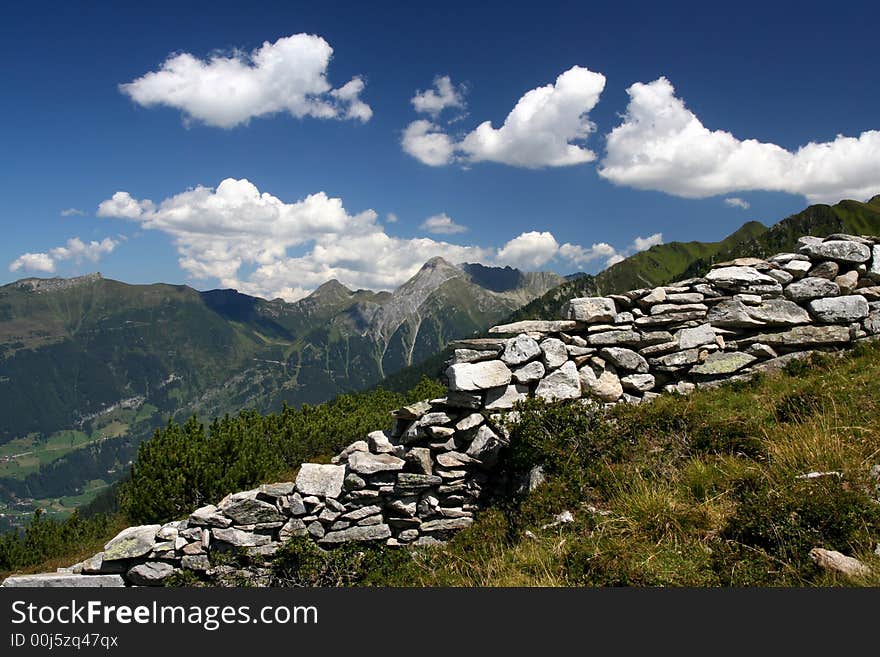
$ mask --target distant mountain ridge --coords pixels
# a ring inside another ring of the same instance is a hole
[[[456,266],[434,257],[395,292],[354,291],[331,279],[296,303],[256,298],[231,290],[197,291],[184,285],[130,285],[94,274],[72,279],[25,279],[0,287],[0,511],[4,500],[79,494],[83,481],[74,482],[76,471],[88,472],[91,479],[111,468],[124,466],[136,444],[172,415],[184,416],[194,412],[207,419],[251,407],[261,411],[323,402],[343,392],[370,387],[388,376],[441,350],[449,340],[474,335],[565,280],[561,276],[471,265]],[[17,467],[28,459],[18,454],[39,454],[41,462]],[[51,459],[43,452],[50,447],[62,458]],[[59,431],[66,443],[58,449]]]

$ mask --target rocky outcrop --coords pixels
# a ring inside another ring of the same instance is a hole
[[[493,337],[458,341],[446,372],[448,395],[395,410],[391,431],[376,431],[352,443],[328,464],[303,464],[295,481],[268,485],[227,496],[217,504],[196,509],[188,518],[169,523],[129,528],[107,543],[103,552],[56,575],[8,579],[6,585],[66,585],[98,575],[109,585],[160,585],[177,571],[211,572],[211,552],[241,549],[255,557],[270,557],[286,540],[304,536],[327,548],[351,541],[379,542],[389,546],[431,545],[470,525],[489,489],[491,472],[509,441],[501,414],[523,399],[574,400],[597,405],[647,402],[662,392],[685,394],[697,388],[748,378],[819,350],[840,350],[880,333],[880,238],[836,235],[825,240],[803,237],[797,253],[779,254],[766,260],[750,258],[717,264],[706,276],[651,289],[633,290],[617,296],[571,299],[565,320],[530,320],[491,328]]]

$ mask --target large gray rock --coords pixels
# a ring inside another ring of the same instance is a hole
[[[625,390],[628,390],[632,392],[646,392],[653,389],[656,383],[654,375],[648,374],[631,374],[631,375],[620,377],[620,382]]]
[[[629,349],[618,347],[603,348],[598,354],[617,368],[639,373],[646,373],[650,370],[647,361],[640,355],[636,352]]]
[[[579,324],[573,320],[524,320],[519,322],[491,327],[488,331],[491,334],[508,334],[531,333],[556,333],[575,329]]]
[[[423,533],[429,533],[449,531],[460,530],[469,527],[473,522],[473,518],[467,517],[461,517],[459,518],[448,518],[433,520],[423,523],[420,528]]]
[[[785,288],[784,293],[787,298],[797,302],[803,302],[819,298],[837,296],[841,290],[835,282],[826,278],[809,276],[790,284]]]
[[[622,329],[620,330],[612,330],[591,334],[587,338],[588,344],[595,347],[608,346],[634,346],[639,345],[642,341],[642,335],[637,331],[629,329]],[[641,318],[635,322],[637,323],[642,320],[648,318]]]
[[[741,352],[717,352],[709,355],[705,361],[692,367],[690,371],[691,374],[708,376],[712,375],[716,375],[730,374],[746,367],[757,360],[754,356]]]
[[[405,461],[390,454],[375,454],[360,452],[350,455],[348,465],[349,469],[354,472],[361,475],[369,475],[381,472],[396,472],[403,469]]]
[[[773,347],[789,347],[802,348],[846,343],[850,341],[850,332],[847,326],[830,325],[826,326],[815,326],[811,325],[795,327],[785,332],[761,334],[753,336],[752,340]]]
[[[126,575],[126,579],[133,584],[137,586],[161,586],[166,578],[174,574],[176,569],[170,564],[165,562],[148,562],[136,565],[129,569]]]
[[[702,324],[696,327],[682,329],[675,335],[680,349],[689,349],[709,344],[714,344],[716,339],[716,333],[710,324]]]
[[[216,528],[211,531],[214,539],[231,545],[237,547],[253,547],[265,545],[271,542],[271,537],[268,535],[249,532],[233,528]]]
[[[536,396],[548,401],[580,398],[581,392],[578,371],[573,361],[567,361],[564,365],[551,373],[539,382],[535,392]]]
[[[606,370],[597,375],[590,365],[586,365],[578,371],[579,377],[579,384],[582,390],[585,395],[591,395],[602,401],[609,402],[617,401],[623,395],[623,388],[620,379],[613,372]]]
[[[874,280],[880,280],[880,245],[874,245],[872,248],[872,259],[869,267],[867,271],[867,275]]]
[[[863,244],[848,240],[831,240],[818,243],[805,243],[798,250],[814,259],[827,259],[841,262],[857,264],[867,262],[871,257],[871,249]]]
[[[423,490],[435,486],[441,485],[443,481],[440,476],[401,472],[397,476],[395,487],[395,492],[403,495],[421,492]]]
[[[2,587],[54,588],[101,588],[110,587],[117,588],[126,586],[123,579],[119,574],[86,575],[67,573],[40,573],[42,574],[19,575],[10,576],[3,581]]]
[[[568,319],[584,323],[614,322],[617,315],[615,305],[613,299],[602,297],[586,297],[572,299],[568,302],[567,315]]]
[[[543,354],[544,363],[548,369],[553,369],[557,368],[563,364],[568,360],[568,354],[565,343],[561,340],[557,338],[547,338],[540,343],[540,347]]]
[[[307,496],[311,495],[336,498],[341,494],[346,471],[345,465],[329,465],[305,463],[301,467],[296,479],[297,490],[303,495]]]
[[[541,349],[537,341],[526,335],[522,334],[508,340],[500,359],[506,364],[512,366],[516,366],[538,357],[541,353]]]
[[[308,533],[305,523],[300,518],[290,518],[279,531],[279,540],[285,542],[295,537],[305,537]]]
[[[513,370],[513,379],[519,383],[524,384],[536,381],[542,378],[546,371],[544,364],[539,361],[532,361]]]
[[[730,266],[728,267],[720,267],[712,270],[706,274],[705,278],[709,281],[721,287],[728,288],[736,288],[758,284],[761,285],[779,285],[776,280],[752,267],[740,266]]]
[[[376,454],[381,454],[392,453],[394,450],[394,446],[391,441],[391,434],[386,431],[379,430],[368,433],[367,440],[369,447],[369,451]]]
[[[480,462],[484,467],[493,467],[497,461],[498,455],[503,445],[502,441],[498,437],[488,426],[484,424],[480,428],[467,450],[466,455]]]
[[[453,364],[475,362],[497,358],[497,352],[493,350],[456,349],[455,348],[453,355]]]
[[[517,402],[527,398],[529,390],[528,386],[517,384],[513,384],[506,386],[493,389],[487,391],[486,396],[485,409],[492,410],[511,409]]]
[[[860,294],[812,300],[808,305],[809,309],[813,316],[820,322],[835,323],[851,322],[860,320],[868,316],[869,309],[867,300]]]
[[[748,305],[738,298],[734,298],[719,303],[710,310],[707,316],[707,321],[714,326],[727,327],[778,326],[805,324],[811,322],[809,313],[792,301],[781,299],[767,299],[761,304],[756,306]]]
[[[357,526],[339,531],[332,531],[325,534],[318,542],[323,545],[343,543],[357,541],[369,541],[384,540],[391,537],[391,532],[388,524],[377,524],[365,526]]]
[[[446,371],[450,389],[454,391],[475,391],[504,386],[510,383],[512,377],[512,373],[505,363],[500,360],[493,360],[476,363],[464,363],[450,366]]]
[[[256,499],[246,499],[235,500],[220,508],[222,513],[233,520],[234,524],[243,525],[262,523],[284,522],[284,518],[278,511],[275,505]]]
[[[129,527],[123,530],[104,546],[104,552],[103,561],[109,561],[137,558],[148,554],[154,547],[156,535],[161,526],[157,524]]]

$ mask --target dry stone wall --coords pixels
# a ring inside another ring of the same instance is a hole
[[[768,259],[746,258],[716,265],[703,277],[604,297],[571,299],[564,319],[527,321],[491,328],[488,337],[458,342],[446,373],[448,395],[396,410],[391,431],[376,431],[348,446],[328,464],[303,464],[295,482],[271,484],[229,495],[217,504],[196,509],[186,520],[128,528],[108,543],[104,551],[59,573],[8,578],[5,586],[157,585],[181,569],[215,575],[211,552],[244,549],[253,557],[270,557],[292,537],[307,537],[326,548],[353,541],[381,542],[388,546],[431,545],[470,525],[488,489],[490,474],[508,440],[500,415],[528,396],[552,400],[580,399],[587,403],[643,403],[664,392],[688,393],[695,388],[748,377],[818,350],[840,350],[880,333],[880,238],[836,234],[824,239],[804,236],[795,252],[779,254]]]

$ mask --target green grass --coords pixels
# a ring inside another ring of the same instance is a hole
[[[515,475],[538,463],[548,471],[548,481],[528,496],[505,495],[445,547],[416,552],[410,557],[393,556],[394,565],[370,583],[410,586],[808,586],[880,585],[880,559],[873,552],[880,539],[880,484],[869,472],[880,460],[880,393],[875,386],[880,374],[880,346],[864,346],[842,360],[827,358],[752,382],[697,392],[687,397],[665,396],[649,405],[615,408],[607,419],[597,419],[578,404],[526,405],[514,430],[514,446],[506,461]],[[830,548],[861,559],[874,569],[873,576],[852,580],[820,570],[808,557],[812,547]],[[543,528],[563,509],[574,513],[575,523]],[[802,474],[833,471],[842,474],[799,480]]]

